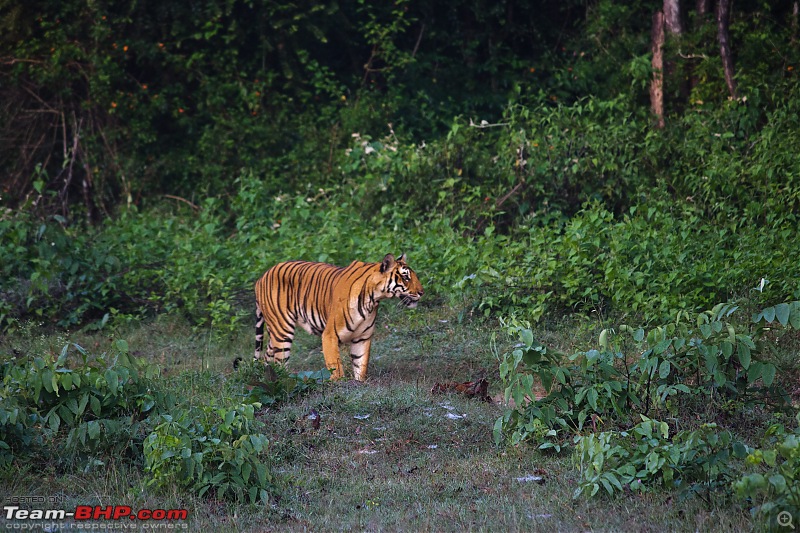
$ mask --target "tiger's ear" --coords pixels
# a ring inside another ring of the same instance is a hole
[[[400,257],[396,260],[399,262],[405,262],[407,261],[405,253],[402,253]]]
[[[396,262],[394,256],[390,253],[383,258],[380,268],[380,272],[383,273],[390,269],[394,266]]]

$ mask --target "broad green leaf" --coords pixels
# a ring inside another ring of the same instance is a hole
[[[588,390],[587,396],[587,400],[592,409],[596,411],[598,410],[597,402],[598,394],[597,390],[592,388]]]
[[[653,348],[653,353],[658,355],[662,353],[668,349],[672,342],[672,339],[664,339],[656,344]]]
[[[663,360],[659,366],[659,375],[661,379],[665,379],[669,376],[671,369],[671,365],[669,360]]]
[[[748,369],[747,374],[747,379],[749,384],[753,383],[762,377],[762,375],[764,364],[758,361],[753,361]]]
[[[47,392],[54,392],[53,384],[53,380],[54,376],[53,372],[49,368],[42,371],[41,376],[42,387],[43,386]]]
[[[775,306],[775,315],[781,325],[785,326],[789,323],[790,309],[789,304],[785,303],[780,303]]]
[[[95,416],[100,417],[102,412],[101,403],[96,396],[92,395],[90,398],[90,406],[92,411]]]
[[[111,369],[107,369],[104,374],[104,377],[109,387],[111,395],[116,395],[118,389],[119,383],[119,379],[118,375],[115,371]]]
[[[532,331],[529,329],[523,329],[520,333],[520,338],[527,348],[533,346],[534,339]]]
[[[751,352],[749,347],[744,344],[739,343],[738,348],[737,352],[740,363],[744,369],[748,369],[751,363]]]
[[[794,306],[790,314],[789,322],[794,329],[800,330],[800,306]]]
[[[720,350],[728,361],[733,353],[733,345],[728,340],[720,342]]]
[[[704,357],[704,360],[707,373],[712,374],[716,369],[718,365],[718,361],[716,357],[713,353],[707,352]]]
[[[60,426],[61,420],[57,413],[53,409],[50,413],[48,417],[48,424],[50,428],[53,432],[57,432]]]
[[[776,373],[776,368],[774,364],[768,363],[764,363],[762,374],[762,379],[764,383],[767,387],[771,386],[774,381]]]
[[[87,430],[88,436],[90,440],[97,440],[100,434],[100,423],[96,419],[87,423]]]

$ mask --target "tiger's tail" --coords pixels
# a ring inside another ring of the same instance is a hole
[[[264,329],[265,319],[263,314],[258,304],[256,304],[256,323],[255,330],[256,328],[255,339],[255,349],[254,360],[260,360],[263,349]]]

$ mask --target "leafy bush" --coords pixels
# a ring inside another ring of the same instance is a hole
[[[775,380],[777,367],[767,359],[770,344],[761,340],[767,330],[777,325],[793,327],[800,323],[800,301],[767,308],[754,315],[748,326],[735,325],[730,318],[739,308],[731,304],[720,304],[690,320],[689,314],[681,313],[674,322],[646,330],[625,325],[619,327],[619,333],[607,329],[601,332],[599,341],[602,351],[591,350],[573,355],[566,362],[561,354],[554,354],[535,340],[531,330],[519,325],[509,326],[509,332],[521,341],[517,349],[498,357],[506,401],[513,397],[515,405],[495,423],[495,441],[506,439],[514,444],[529,439],[535,440],[540,448],[560,448],[564,433],[580,433],[590,420],[593,427],[613,420],[625,424],[638,415],[666,415],[687,417],[693,412],[705,414],[719,403],[754,404],[784,406],[790,404],[786,393]],[[621,351],[629,342],[633,357]]]
[[[270,406],[285,402],[309,392],[330,379],[330,371],[326,369],[318,371],[307,371],[295,373],[290,373],[285,366],[278,364],[270,364],[266,365],[261,361],[242,361],[237,362],[237,371],[230,380],[231,394],[242,394],[242,385],[250,389],[245,398],[247,403],[257,403],[261,405]]]
[[[768,428],[764,435],[762,448],[749,450],[746,461],[749,466],[758,470],[743,476],[733,484],[736,495],[753,505],[751,512],[766,517],[776,517],[782,512],[787,512],[796,517],[800,511],[800,428],[800,413],[795,418],[798,425],[793,432],[787,431],[783,425],[773,425]]]
[[[117,340],[111,351],[94,357],[77,344],[66,344],[57,358],[50,355],[7,359],[0,368],[2,379],[2,393],[0,402],[0,446],[5,452],[4,461],[9,462],[12,455],[28,453],[45,444],[60,440],[60,435],[66,432],[63,448],[64,455],[90,451],[102,451],[120,453],[136,446],[141,428],[140,421],[169,403],[168,398],[153,390],[151,384],[159,370],[130,355],[126,341]],[[70,365],[71,348],[80,360]]]
[[[576,457],[581,467],[581,481],[574,494],[576,498],[582,495],[589,497],[595,496],[601,487],[610,495],[626,490],[641,491],[657,486],[666,489],[676,489],[681,491],[704,492],[729,485],[733,475],[731,461],[734,455],[743,458],[746,448],[742,443],[735,441],[730,431],[720,431],[715,424],[705,424],[696,430],[679,432],[670,439],[668,423],[655,421],[643,416],[642,421],[627,431],[613,431],[576,437]]]
[[[268,440],[266,436],[253,432],[256,425],[254,411],[261,404],[249,403],[230,407],[206,405],[180,409],[170,414],[162,414],[153,430],[144,442],[145,468],[150,477],[149,485],[161,488],[176,485],[202,496],[209,492],[219,499],[232,498],[239,500],[249,499],[250,503],[266,502],[273,487],[273,479],[268,467],[260,457],[267,452]]]

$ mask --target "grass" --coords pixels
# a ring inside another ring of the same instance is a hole
[[[451,531],[474,530],[510,531],[595,530],[655,531],[696,530],[735,531],[756,527],[744,509],[734,503],[690,498],[679,502],[673,493],[628,494],[620,498],[571,499],[580,473],[569,455],[543,454],[528,447],[504,448],[493,445],[492,426],[503,407],[452,394],[437,395],[430,392],[435,382],[462,382],[486,376],[492,396],[501,393],[491,339],[498,326],[468,317],[460,323],[457,309],[429,303],[412,312],[384,306],[376,329],[368,382],[361,384],[350,381],[326,384],[299,398],[257,413],[270,440],[271,465],[280,487],[270,506],[239,505],[175,492],[154,493],[146,487],[141,465],[109,456],[86,458],[74,465],[55,457],[44,464],[13,466],[0,475],[0,497],[31,495],[60,497],[58,508],[70,509],[77,505],[129,505],[134,508],[189,509],[188,529],[198,531],[350,531]],[[73,334],[69,339],[97,352],[107,348],[111,338],[127,338],[133,352],[161,365],[168,386],[190,402],[208,402],[223,393],[232,374],[232,358],[252,353],[253,333],[249,327],[230,339],[216,339],[207,332],[197,332],[180,319],[162,318],[146,323],[118,327],[113,333]],[[596,336],[601,324],[563,320],[550,322],[539,338],[565,351]],[[26,332],[0,342],[0,350],[31,352],[49,350],[58,353],[67,335],[37,336],[35,325]],[[290,365],[292,371],[321,369],[323,362],[319,339],[301,333],[296,340]],[[498,335],[497,350],[504,351],[515,341]],[[319,428],[315,428],[308,414],[319,413]],[[0,517],[1,528],[10,525]]]

